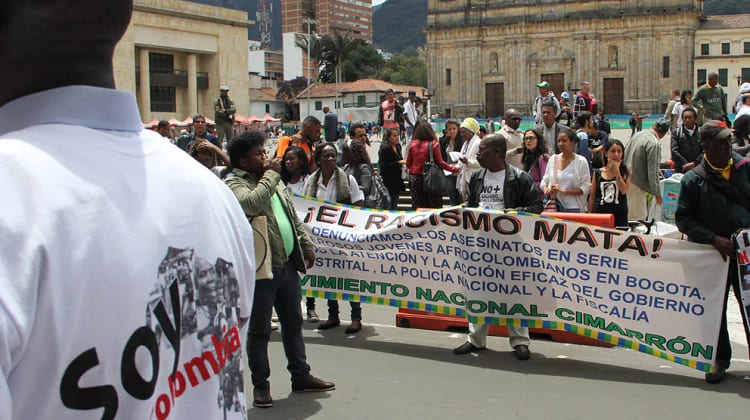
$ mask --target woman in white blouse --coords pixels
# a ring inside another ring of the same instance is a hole
[[[281,177],[286,186],[288,191],[300,195],[304,195],[305,182],[309,177],[310,166],[307,157],[306,152],[301,147],[295,146],[291,146],[285,151],[281,166]]]
[[[584,212],[587,208],[587,199],[591,186],[591,177],[588,162],[586,158],[575,153],[577,135],[569,130],[564,130],[559,133],[557,143],[560,153],[554,155],[550,158],[540,185],[543,193],[548,197],[553,195],[557,202],[557,210],[568,212]]]

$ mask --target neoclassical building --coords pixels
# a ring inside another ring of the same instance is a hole
[[[134,0],[132,19],[127,31],[116,48],[113,61],[117,88],[135,93],[143,121],[174,118],[181,120],[196,113],[201,113],[213,119],[213,101],[218,95],[220,86],[227,85],[237,108],[238,115],[248,115],[249,106],[248,51],[247,28],[250,23],[246,12],[178,0]]]
[[[563,91],[575,92],[583,81],[590,81],[593,93],[607,114],[642,113],[659,113],[668,101],[671,89],[694,86],[693,56],[696,30],[703,16],[703,0],[428,0],[427,30],[428,87],[433,96],[433,108],[446,117],[480,114],[498,117],[507,107],[517,107],[525,114],[531,113],[531,105],[538,91],[535,85],[542,80],[548,81],[558,98]]]

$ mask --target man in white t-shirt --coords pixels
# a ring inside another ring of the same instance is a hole
[[[543,207],[540,194],[529,175],[516,167],[506,164],[505,159],[507,148],[507,140],[503,134],[497,133],[484,137],[480,142],[478,149],[477,159],[483,169],[475,171],[470,180],[467,207],[476,207],[485,209],[506,210],[515,210],[530,213],[541,213]],[[485,349],[488,330],[488,324],[469,324],[469,334],[466,342],[453,350],[454,354],[460,355]],[[530,342],[528,328],[508,325],[511,346],[515,356],[519,360],[527,360],[530,356],[529,346]]]
[[[3,9],[0,37],[4,43],[0,77],[9,82],[0,91],[0,186],[3,196],[0,217],[0,420],[101,418],[106,419],[247,419],[242,368],[242,329],[252,301],[254,273],[252,233],[234,195],[211,172],[151,130],[143,130],[134,94],[114,90],[113,49],[129,24],[132,0],[79,0],[74,7],[62,7],[57,0],[42,0],[17,3]],[[65,62],[65,66],[50,66],[48,61]]]
[[[413,133],[418,121],[418,112],[416,102],[417,100],[415,91],[408,91],[408,99],[404,105],[404,110],[403,117],[404,123],[406,130],[406,137],[407,143],[410,141]]]

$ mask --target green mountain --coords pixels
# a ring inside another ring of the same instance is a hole
[[[399,53],[409,47],[417,48],[425,46],[425,35],[421,32],[426,26],[427,0],[389,0],[373,9],[373,43],[375,47],[394,53]]]

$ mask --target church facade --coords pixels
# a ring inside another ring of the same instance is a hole
[[[703,0],[429,0],[426,31],[427,47],[428,83],[434,110],[446,118],[476,115],[496,117],[509,107],[516,107],[527,116],[538,91],[536,84],[543,80],[548,81],[557,97],[565,90],[573,95],[584,81],[589,82],[601,109],[607,114],[644,113],[659,113],[668,101],[671,90],[694,86],[693,49],[696,31],[703,17]]]

